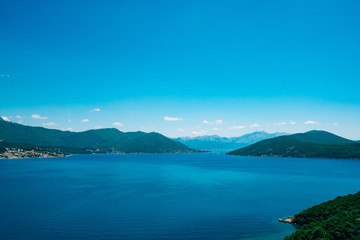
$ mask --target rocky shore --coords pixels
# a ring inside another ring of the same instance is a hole
[[[293,217],[287,217],[289,218],[283,219],[279,218],[278,221],[281,222],[295,224],[293,223],[295,218]]]

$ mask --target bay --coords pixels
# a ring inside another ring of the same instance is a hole
[[[22,159],[0,160],[0,216],[0,239],[43,240],[52,239],[93,239],[168,240],[187,239],[191,240],[282,239],[296,230],[292,225],[280,223],[276,219],[287,217],[307,208],[338,196],[360,191],[360,160],[326,159],[309,159],[231,156],[215,153],[198,153],[194,154],[143,154],[105,155],[78,155],[62,158]]]

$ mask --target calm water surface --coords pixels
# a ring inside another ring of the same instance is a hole
[[[203,154],[140,154],[118,155],[80,155],[63,158],[0,160],[0,239],[42,240],[73,239],[170,240],[192,240],[281,239],[295,231],[293,226],[276,222],[279,217],[284,218],[316,204],[343,195],[360,191],[360,160],[305,159],[241,157],[212,153]]]

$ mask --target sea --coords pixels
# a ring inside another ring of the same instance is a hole
[[[278,218],[286,218],[312,206],[340,196],[358,192],[360,188],[360,160],[330,159],[311,159],[231,156],[220,153],[189,153],[185,154],[138,154],[76,155],[60,158],[22,159],[0,159],[0,239],[39,240],[92,239],[117,240],[272,240],[282,239],[297,230],[293,225],[278,222]]]

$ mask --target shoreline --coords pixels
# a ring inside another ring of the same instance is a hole
[[[5,157],[0,157],[0,160],[19,159],[37,159],[46,158],[65,157],[69,157],[75,155],[92,155],[103,154],[108,155],[115,154],[113,155],[130,154],[187,154],[206,153],[210,153],[208,152],[202,151],[204,152],[195,151],[191,152],[152,152],[154,153],[146,152],[139,152],[127,153],[123,152],[105,153],[82,153],[64,154],[60,155],[56,156],[57,155],[51,155],[35,157],[25,157],[27,156],[21,157],[13,157],[15,156],[4,158]]]
[[[280,222],[287,223],[295,225],[297,224],[294,223],[295,217],[289,217],[284,219],[279,218],[278,221]]]

